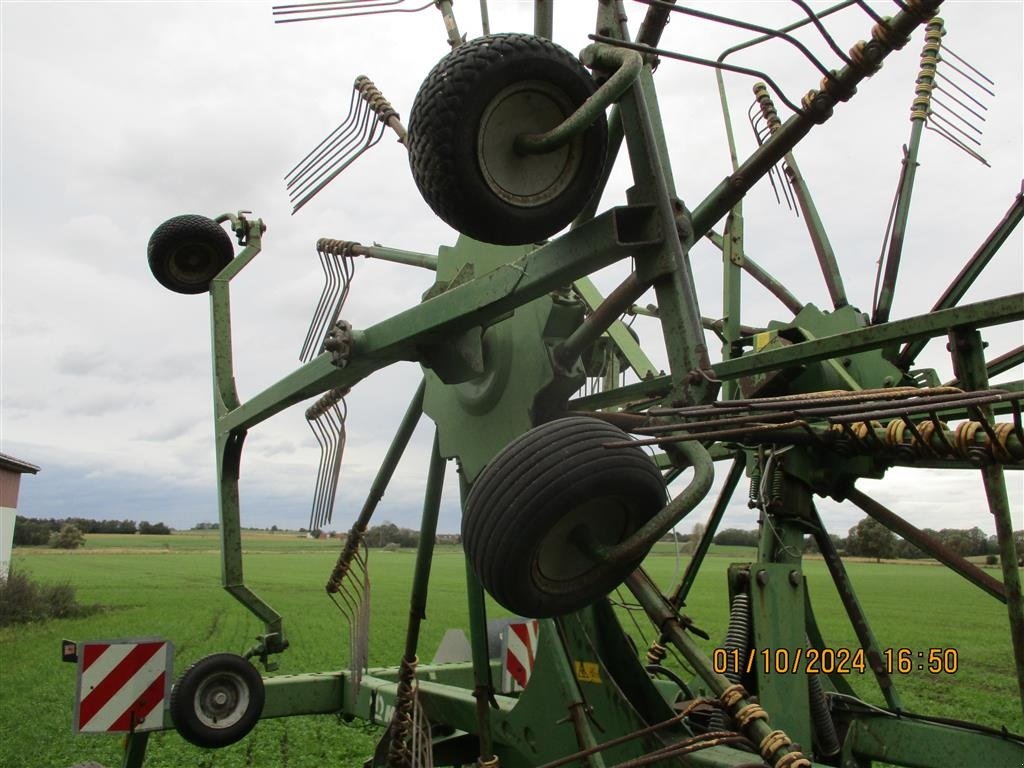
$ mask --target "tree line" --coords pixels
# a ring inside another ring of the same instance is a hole
[[[849,529],[846,538],[830,533],[832,544],[841,554],[880,558],[923,559],[931,557],[912,543],[896,535],[873,518],[867,517]],[[978,527],[968,529],[945,528],[938,530],[926,528],[922,531],[962,557],[999,555],[999,548],[997,536],[987,535]],[[716,545],[757,547],[760,534],[758,530],[730,528],[718,532],[712,540]],[[1018,556],[1024,555],[1024,531],[1016,531],[1015,536]],[[819,549],[813,537],[806,536],[804,552],[817,553]]]
[[[169,535],[172,529],[162,522],[152,523],[145,521],[136,522],[131,520],[94,520],[81,518],[49,519],[28,518],[18,515],[15,522],[13,542],[17,546],[36,546],[50,544],[52,535],[60,533],[65,526],[72,526],[82,534],[130,534]]]

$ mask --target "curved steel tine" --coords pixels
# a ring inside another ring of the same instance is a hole
[[[330,146],[321,151],[315,160],[315,164],[305,169],[301,179],[295,179],[288,187],[295,187],[291,193],[293,197],[297,196],[323,175],[324,169],[332,167],[339,155],[343,156],[354,145],[358,144],[365,135],[368,127],[368,119],[372,112],[369,104],[364,100],[360,98],[350,125],[342,136],[333,141]]]
[[[338,150],[320,173],[304,185],[302,189],[295,192],[296,197],[311,185],[328,173],[326,178],[304,196],[295,206],[293,213],[298,210],[344,170],[365,151],[377,143],[382,137],[386,127],[379,122],[367,107],[366,113],[357,138],[349,141],[346,145]],[[361,141],[363,146],[357,151],[349,156],[342,154],[350,151],[353,146],[357,146]]]
[[[322,313],[322,309],[327,299],[328,279],[329,281],[327,261],[331,256],[318,248],[317,252],[324,278],[324,286],[321,292],[321,296],[315,309],[304,340],[301,348],[299,357],[302,362],[307,362],[312,357],[310,349],[313,343],[318,326],[318,319]]]
[[[354,87],[350,100],[349,108],[343,121],[289,171],[285,176],[286,182],[305,164],[326,144],[349,122],[353,115],[357,104],[356,102],[359,97],[358,91]]]

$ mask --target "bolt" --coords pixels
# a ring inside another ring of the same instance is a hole
[[[763,569],[758,571],[756,575],[756,580],[759,585],[763,587],[768,583],[769,579],[769,573]]]
[[[795,587],[799,586],[800,580],[800,573],[796,570],[791,570],[788,575],[788,578],[791,585]]]

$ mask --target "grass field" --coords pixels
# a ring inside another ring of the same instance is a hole
[[[75,666],[59,662],[60,641],[158,635],[174,641],[176,672],[208,653],[248,649],[261,626],[219,588],[220,564],[215,533],[165,536],[90,536],[83,550],[15,549],[12,566],[48,583],[69,579],[78,587],[80,602],[102,604],[107,610],[87,618],[0,629],[0,768],[60,768],[91,759],[112,767],[119,764],[120,738],[71,734]],[[883,647],[957,647],[960,668],[955,675],[909,674],[896,679],[907,710],[970,720],[1020,733],[1024,728],[1016,695],[1005,607],[941,567],[914,564],[854,562],[847,567]],[[246,580],[284,615],[291,648],[279,657],[281,674],[338,669],[347,661],[340,613],[323,594],[323,584],[338,551],[339,541],[314,541],[283,533],[245,535]],[[334,767],[359,766],[375,745],[375,733],[325,715],[263,722],[241,743],[219,751],[198,750],[170,731],[152,736],[146,766],[239,768],[243,766]],[[370,666],[396,664],[401,651],[415,553],[373,551],[371,557],[373,607]],[[463,558],[459,550],[441,548],[434,559],[428,613],[421,637],[421,658],[429,659],[447,627],[466,625]],[[730,562],[751,559],[752,550],[732,548],[711,552],[685,611],[716,640],[723,636],[727,619],[725,573]],[[830,647],[857,646],[822,561],[807,560],[804,568],[821,628]],[[671,547],[659,545],[645,565],[664,590],[687,559],[677,562]],[[882,703],[870,677],[851,676],[851,684],[870,701]],[[641,624],[648,641],[652,632]],[[491,616],[502,615],[493,604]]]

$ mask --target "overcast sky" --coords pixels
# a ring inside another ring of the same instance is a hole
[[[268,224],[263,251],[232,285],[236,378],[244,400],[292,370],[322,284],[313,243],[323,235],[428,252],[454,241],[455,233],[434,217],[415,189],[402,148],[390,134],[293,218],[282,176],[345,116],[354,77],[369,74],[406,118],[420,82],[448,47],[437,11],[274,26],[269,3],[190,2],[24,3],[2,1],[2,451],[42,466],[40,475],[23,480],[20,511],[28,516],[149,519],[181,528],[216,519],[207,297],[171,294],[152,280],[144,256],[149,235],[160,222],[176,214],[251,209]],[[1020,188],[1022,172],[1022,3],[1016,2],[946,2],[947,46],[996,80],[981,150],[993,167],[978,164],[929,131],[925,134],[894,319],[926,311],[1003,214]],[[799,146],[796,153],[837,251],[852,303],[868,310],[881,239],[896,183],[922,41],[921,33]],[[243,457],[243,524],[261,527],[306,525],[319,455],[299,406],[251,430]],[[712,70],[666,60],[656,75],[678,191],[694,207],[729,171],[724,127]],[[347,447],[333,528],[348,528],[420,376],[417,366],[403,363],[376,374],[350,394]],[[827,307],[827,295],[801,220],[776,203],[770,187],[761,183],[745,201],[747,251],[805,300]],[[919,525],[993,528],[977,474],[896,469],[871,492]],[[361,260],[343,316],[360,329],[413,305],[433,280],[426,270]],[[376,518],[416,528],[432,428],[424,421]],[[783,45],[771,43],[733,60],[769,71],[794,100],[818,83],[819,74]],[[676,17],[662,40],[666,47],[710,58],[748,33]],[[1022,290],[1022,238],[1018,229],[964,301],[973,301]],[[572,0],[556,4],[555,39],[574,53],[586,46],[595,4]],[[703,315],[721,315],[720,256],[703,243],[692,252]],[[801,17],[791,2],[727,3],[698,6],[778,26]],[[728,75],[730,105],[741,156],[757,146],[746,120],[752,79]],[[532,3],[491,0],[491,31],[530,31]],[[787,310],[753,283],[745,283],[745,324],[789,319]],[[844,49],[869,34],[871,21],[857,10],[834,16],[827,25]],[[827,525],[842,534],[861,517],[854,508],[822,503]],[[657,323],[640,317],[636,325],[653,360],[665,367]],[[460,29],[473,38],[482,31],[477,2],[455,4]],[[1021,343],[1020,325],[987,334],[992,357]],[[620,162],[602,205],[621,203],[630,180]],[[458,530],[454,480],[447,488],[441,531]],[[755,521],[740,492],[725,525],[751,527]],[[920,360],[950,377],[940,338]],[[1016,527],[1023,525],[1019,473],[1009,476]],[[831,67],[837,61],[813,35],[803,36]],[[606,290],[624,275],[612,268],[597,277]],[[627,2],[634,34],[645,7]],[[881,12],[895,12],[891,3],[872,3]],[[706,517],[710,496],[693,519]]]

